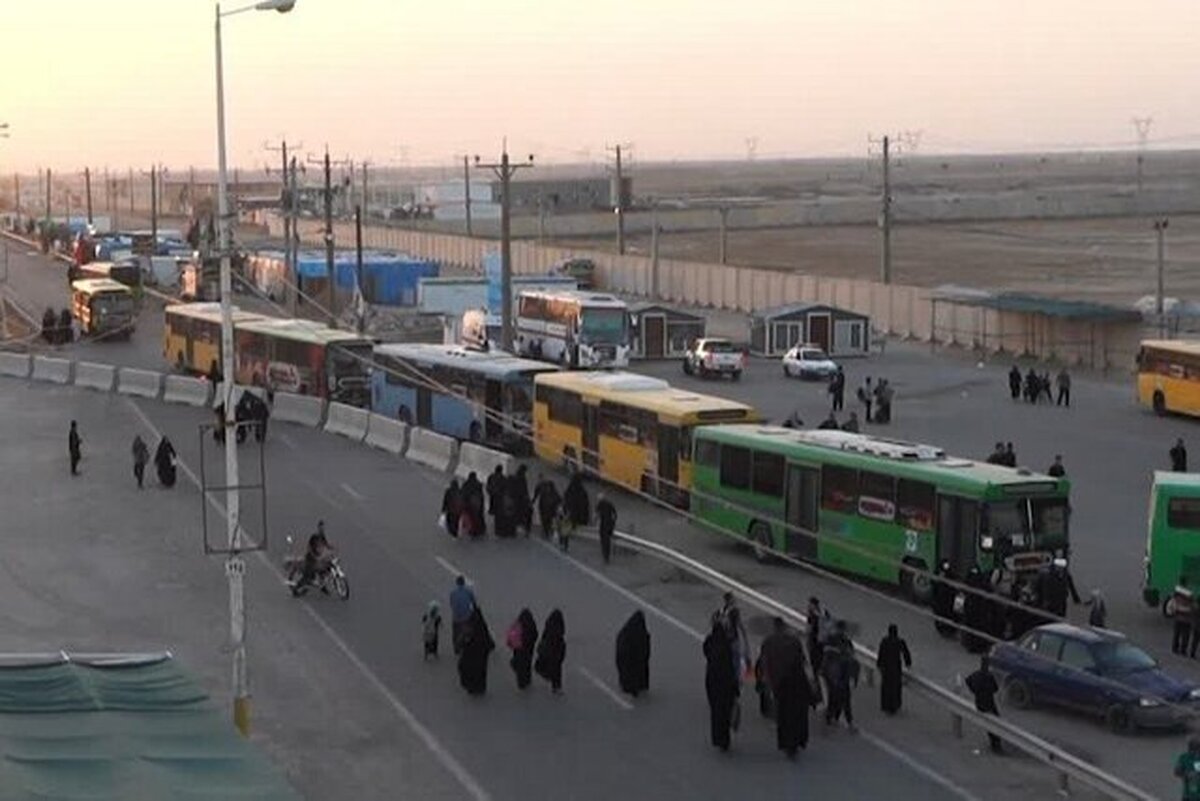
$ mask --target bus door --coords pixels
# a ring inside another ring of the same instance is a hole
[[[497,442],[501,440],[503,432],[503,427],[500,417],[494,412],[504,412],[503,393],[503,384],[500,380],[485,380],[484,397],[485,410],[492,413],[484,414],[484,441]]]
[[[585,467],[595,472],[599,472],[600,463],[599,454],[598,425],[599,407],[585,402],[583,405],[581,441],[583,451],[582,460]]]
[[[416,395],[416,424],[421,427],[432,428],[432,393],[428,387],[418,386],[414,388]]]
[[[787,551],[807,560],[816,560],[818,553],[818,515],[820,499],[819,492],[819,474],[818,469],[789,463],[787,467],[786,478],[785,517],[788,525],[802,531],[789,529],[785,539]],[[813,536],[806,536],[804,532],[807,532]]]
[[[976,564],[976,545],[979,527],[979,505],[977,501],[948,495],[939,495],[937,520],[938,560],[948,560],[956,575],[961,579],[971,567]]]
[[[670,497],[669,493],[674,490],[679,480],[679,464],[680,430],[675,426],[659,423],[657,430],[658,478],[667,485],[660,490],[660,497]]]

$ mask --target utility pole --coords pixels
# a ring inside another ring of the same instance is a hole
[[[150,201],[151,207],[151,222],[152,246],[155,251],[157,250],[158,214],[158,197],[157,166],[152,166],[150,173],[150,179],[151,197]]]
[[[723,205],[718,207],[720,217],[719,259],[719,263],[723,265],[727,264],[728,218],[730,210],[729,206]]]
[[[501,289],[502,349],[507,352],[512,352],[514,336],[512,315],[513,309],[510,214],[511,198],[510,187],[511,179],[519,169],[534,167],[534,156],[530,154],[526,163],[511,164],[505,141],[500,163],[482,163],[478,154],[475,158],[476,168],[489,169],[500,179],[502,189],[501,206]]]
[[[188,191],[188,205],[189,217],[195,217],[196,201],[195,166],[189,166]]]
[[[85,167],[84,175],[85,179],[86,206],[87,214],[87,219],[89,226],[93,223],[93,207],[91,185],[90,168]]]
[[[890,187],[890,144],[888,136],[884,136],[882,142],[882,164],[883,188],[881,202],[881,211],[879,221],[882,236],[881,263],[881,283],[890,284],[892,279],[891,260],[891,205],[892,201]]]
[[[1136,159],[1136,179],[1137,191],[1141,193],[1143,186],[1143,167],[1145,150],[1153,120],[1151,116],[1141,117],[1134,116],[1131,120],[1135,128],[1138,144],[1138,149]]]
[[[363,249],[362,226],[362,205],[356,205],[354,210],[355,218],[356,264],[356,286],[354,295],[356,326],[356,331],[360,336],[365,330],[365,295],[363,291]]]
[[[298,247],[299,239],[297,217],[298,200],[297,171],[297,157],[292,156],[290,162],[289,187],[287,215],[292,220],[291,229],[291,237],[285,241],[285,250],[293,270],[288,279],[294,285],[290,293],[291,299],[291,313],[295,316],[298,303],[300,282],[298,270]]]
[[[370,213],[370,202],[368,192],[368,171],[369,161],[363,160],[361,163],[361,176],[362,210],[365,215],[369,217]]]
[[[52,177],[51,168],[46,168],[46,184],[45,207],[45,218],[47,226],[52,216],[52,200],[51,196],[52,188]]]
[[[20,180],[20,176],[19,172],[14,172],[13,181],[14,179],[15,206],[15,210],[19,217],[22,210],[21,201]]]
[[[622,147],[629,148],[629,144],[618,144],[609,149],[615,151],[615,166],[616,186],[613,201],[617,227],[617,248],[620,255],[625,255],[624,196],[624,189],[622,151]]]
[[[128,171],[128,184],[130,211],[131,217],[135,211],[135,204],[134,197],[135,193],[134,174],[133,168],[131,166]]]
[[[468,157],[464,154],[463,159],[464,191],[465,191],[464,202],[466,229],[466,233],[468,237],[473,236],[472,219],[471,194],[471,187],[469,163]]]
[[[1157,257],[1156,315],[1158,319],[1159,333],[1160,338],[1165,338],[1166,326],[1164,303],[1165,234],[1169,224],[1169,219],[1163,218],[1154,221],[1153,226],[1156,233]]]
[[[289,281],[293,281],[295,272],[291,259],[291,250],[288,244],[291,240],[290,228],[293,224],[289,209],[290,203],[288,198],[289,192],[289,177],[288,173],[289,163],[287,142],[285,138],[277,148],[265,143],[264,148],[270,152],[281,152],[281,179],[282,183],[281,198],[281,209],[283,213],[285,250],[284,248],[285,270]]]
[[[658,204],[656,200],[651,200],[651,270],[650,295],[652,299],[657,299],[659,295],[659,251],[660,229],[657,211]]]
[[[331,327],[336,327],[335,292],[336,281],[335,266],[335,246],[333,226],[333,217],[332,162],[326,145],[324,158],[315,162],[323,166],[324,176],[324,193],[323,191],[325,228],[324,237],[328,283],[328,311],[329,323]]]

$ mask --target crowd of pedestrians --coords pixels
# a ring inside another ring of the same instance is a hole
[[[154,460],[160,484],[167,488],[173,487],[176,481],[177,455],[172,443],[166,436],[161,436],[155,452]],[[69,426],[67,438],[69,466],[71,476],[76,477],[80,475],[80,465],[83,459],[83,440],[77,421],[71,420]],[[139,435],[134,437],[131,446],[134,479],[139,490],[143,488],[145,468],[150,459],[148,446]]]
[[[1017,401],[1022,399],[1031,404],[1047,403],[1059,406],[1069,407],[1071,398],[1071,376],[1065,366],[1061,368],[1057,375],[1052,379],[1049,372],[1038,373],[1031,366],[1024,375],[1015,363],[1008,373],[1008,384],[1012,400]]]

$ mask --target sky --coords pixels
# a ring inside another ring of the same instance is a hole
[[[1154,145],[1200,145],[1200,45],[1200,2],[1191,0],[673,0],[298,0],[292,13],[251,12],[224,19],[223,30],[230,163],[249,168],[278,160],[263,144],[285,137],[314,153],[327,144],[335,155],[382,164],[448,164],[460,153],[496,155],[505,136],[513,152],[558,162],[603,159],[606,144],[632,143],[638,161],[745,157],[752,136],[760,157],[865,156],[870,135],[923,130],[919,153],[1024,151],[1133,143],[1133,116],[1152,116]],[[212,167],[216,163],[213,4],[205,0],[58,0],[6,3],[0,18],[0,122],[10,123],[11,138],[0,140],[0,171],[144,165]]]

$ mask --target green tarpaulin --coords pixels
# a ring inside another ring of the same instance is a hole
[[[297,801],[301,797],[290,788],[279,771],[233,728],[228,713],[218,707],[170,657],[130,662],[116,659],[28,664],[0,664],[0,800],[147,799],[165,800],[254,799],[265,801]]]

